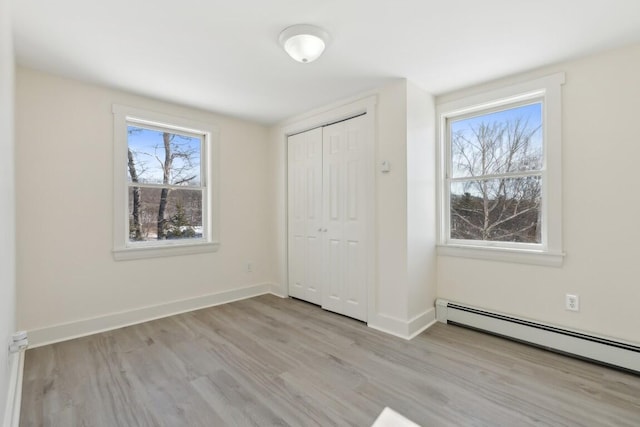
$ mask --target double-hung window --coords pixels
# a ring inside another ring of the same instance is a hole
[[[215,212],[216,207],[213,177],[217,131],[212,125],[127,107],[114,105],[114,178],[115,189],[114,212],[114,255],[116,259],[126,259],[185,254],[212,251],[217,248]]]
[[[562,73],[533,81],[438,105],[440,152],[439,175],[439,254],[447,255],[551,265],[559,265],[562,261],[561,232],[561,126],[561,85],[565,79]]]

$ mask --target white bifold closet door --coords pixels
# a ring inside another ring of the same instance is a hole
[[[355,118],[288,137],[289,257],[289,294],[294,297],[320,304],[323,308],[361,320],[367,320],[367,249],[367,185],[373,185],[367,182],[367,144],[364,115]]]
[[[288,257],[289,295],[301,299],[317,304],[322,304],[321,281],[321,269],[322,249],[321,242],[323,226],[322,211],[322,127],[288,137]]]

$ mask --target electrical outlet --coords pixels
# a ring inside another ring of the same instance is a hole
[[[566,310],[573,311],[579,311],[579,297],[578,295],[566,294],[565,299],[565,306]]]
[[[249,272],[253,272],[253,266],[251,262],[247,262],[246,267],[246,271]]]

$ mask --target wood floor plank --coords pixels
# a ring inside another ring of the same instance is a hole
[[[21,419],[23,426],[369,426],[386,405],[424,426],[521,426],[538,425],[561,426],[640,426],[640,376],[612,369],[460,327],[438,324],[409,342],[366,327],[362,322],[340,316],[300,301],[266,295],[34,349],[26,352]]]

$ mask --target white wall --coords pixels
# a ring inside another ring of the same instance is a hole
[[[436,296],[435,227],[435,114],[433,97],[413,83],[403,79],[378,90],[377,131],[377,166],[384,160],[391,162],[391,173],[378,175],[376,192],[377,204],[377,257],[376,318],[369,325],[394,332],[401,323],[409,326],[408,336],[429,322]]]
[[[407,82],[407,244],[408,286],[409,298],[408,317],[413,318],[422,314],[427,307],[432,307],[436,297],[436,256],[435,245],[437,240],[436,231],[436,185],[435,181],[436,155],[435,106],[433,96],[411,82]]]
[[[282,130],[280,126],[274,126],[269,129],[269,152],[268,156],[269,172],[269,197],[272,202],[269,217],[272,225],[269,229],[272,246],[272,253],[274,265],[274,292],[282,296],[288,296],[287,279],[288,275],[287,252],[287,214],[288,210],[287,187],[287,155],[286,146],[283,140]]]
[[[436,294],[435,271],[435,216],[434,201],[435,133],[434,98],[403,78],[393,83],[360,97],[375,95],[377,99],[376,110],[376,147],[375,218],[376,280],[369,304],[370,308],[368,322],[369,326],[407,337],[428,323],[433,314],[433,304]],[[275,162],[271,172],[273,189],[272,199],[276,201],[273,215],[274,221],[273,238],[277,247],[278,281],[282,292],[286,293],[287,276],[286,271],[286,148],[283,136],[283,127],[347,104],[358,97],[285,120],[270,131],[271,150],[270,159]],[[390,173],[380,173],[378,165],[384,160],[391,164]]]
[[[638,130],[640,90],[640,44],[574,61],[467,90],[439,97],[436,102],[442,102],[516,81],[559,71],[566,71],[566,82],[563,88],[563,234],[566,256],[563,267],[557,268],[495,262],[438,256],[438,296],[452,300],[568,327],[640,343],[640,311],[637,306],[640,299],[640,199],[637,188],[640,153],[640,134]],[[564,296],[567,292],[580,295],[580,312],[569,312],[564,309]]]
[[[9,4],[9,0],[0,0],[0,154],[0,211],[0,387],[0,423],[4,419],[5,403],[7,399],[9,384],[9,365],[10,361],[7,350],[10,338],[15,330],[16,299],[15,294],[15,224],[14,173],[14,126],[13,122],[14,110],[14,59]]]
[[[389,161],[391,171],[386,174],[376,173],[377,231],[377,270],[376,301],[368,301],[375,304],[375,309],[378,319],[370,319],[370,323],[385,329],[393,328],[393,321],[407,321],[408,290],[407,283],[407,218],[406,214],[407,198],[407,162],[406,141],[407,135],[406,122],[406,79],[378,89],[377,120],[377,128],[376,167],[383,161]]]
[[[18,243],[17,247],[18,323],[20,327],[30,330],[159,305],[274,281],[271,230],[267,148],[267,128],[255,124],[62,78],[19,67],[16,80],[17,222]],[[117,262],[112,259],[113,170],[112,165],[113,135],[113,103],[131,106],[216,124],[220,130],[220,250],[214,253]],[[246,261],[253,263],[253,273],[246,272]]]

